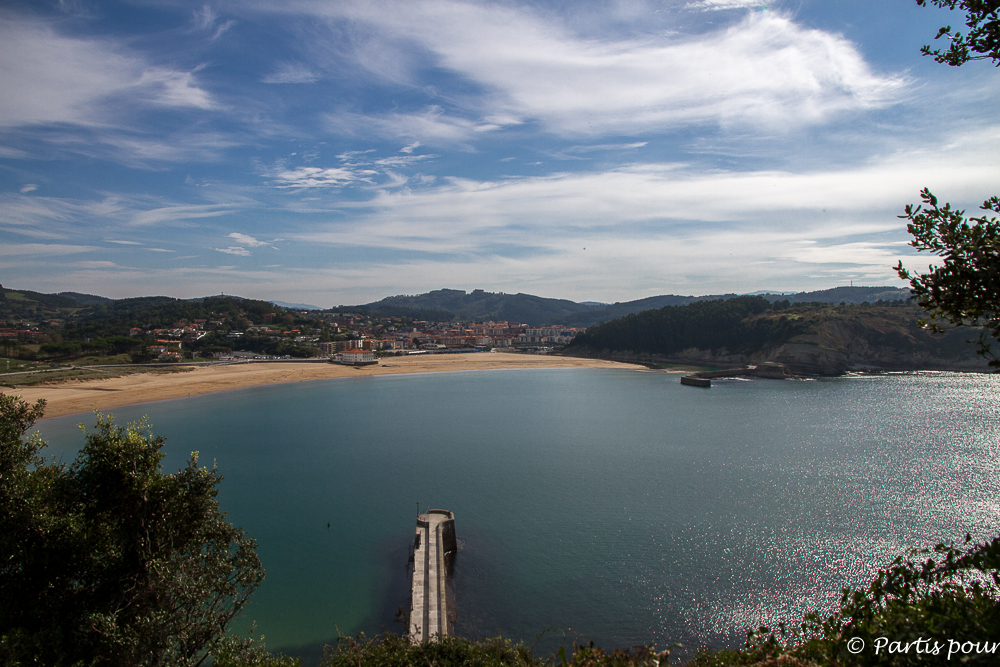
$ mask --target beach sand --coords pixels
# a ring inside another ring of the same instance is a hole
[[[125,405],[183,397],[260,385],[322,379],[392,374],[502,369],[585,367],[598,368],[639,368],[633,365],[608,361],[555,356],[506,353],[478,353],[472,354],[420,355],[384,358],[375,366],[352,367],[329,363],[301,362],[255,362],[221,366],[197,367],[190,371],[165,374],[142,373],[114,378],[80,381],[69,380],[14,389],[2,389],[3,393],[18,395],[32,403],[41,398],[46,400],[45,417],[51,418],[97,410],[106,411]]]

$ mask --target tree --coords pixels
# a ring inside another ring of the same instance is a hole
[[[927,250],[944,258],[944,264],[937,268],[931,266],[927,274],[911,274],[899,262],[895,268],[901,279],[909,280],[918,303],[936,318],[958,326],[981,326],[977,352],[989,360],[991,366],[1000,370],[1000,356],[992,350],[992,342],[1000,338],[1000,221],[986,216],[965,218],[965,211],[952,209],[948,202],[939,208],[937,198],[925,187],[920,194],[926,207],[907,205],[901,217],[909,220],[907,228],[913,239],[910,244],[919,251]],[[947,26],[941,28],[936,39],[946,35],[952,41],[948,52],[931,51],[929,45],[922,48],[923,55],[934,55],[936,61],[959,67],[971,60],[990,58],[1000,67],[1000,0],[930,0],[931,4],[944,8],[964,10],[970,32],[964,36]],[[986,211],[1000,212],[1000,198],[993,196],[980,207]],[[939,324],[923,320],[922,324],[935,331],[942,330]],[[926,6],[928,0],[916,0],[918,5]]]
[[[909,244],[919,251],[927,250],[944,258],[944,263],[938,267],[929,266],[927,274],[912,274],[899,262],[896,269],[900,277],[909,281],[918,303],[935,318],[960,326],[981,326],[977,352],[990,360],[990,365],[1000,369],[1000,352],[992,351],[992,341],[1000,339],[1000,219],[983,217],[965,219],[965,211],[952,209],[947,203],[939,207],[937,198],[926,187],[920,194],[926,207],[906,205],[904,218],[909,220],[907,228],[913,239]],[[995,196],[981,205],[982,210],[1000,212],[1000,198]],[[942,328],[935,322],[921,321],[930,328],[939,332]]]
[[[226,521],[215,496],[222,477],[215,468],[198,467],[197,452],[178,473],[164,474],[161,469],[163,438],[151,434],[145,421],[120,427],[108,416],[97,414],[97,424],[73,465],[58,464],[39,455],[45,444],[37,435],[23,437],[45,408],[41,400],[32,407],[18,397],[0,395],[0,662],[7,665],[198,665],[216,648],[230,654],[253,647],[227,637],[225,631],[263,579],[263,570],[255,551],[255,541]]]
[[[966,22],[969,32],[965,35],[957,31],[953,33],[951,26],[941,27],[935,38],[947,37],[951,42],[946,50],[932,50],[928,44],[921,48],[923,55],[933,55],[937,62],[959,67],[971,60],[992,58],[996,66],[1000,66],[1000,3],[996,0],[930,0],[931,4],[953,10],[957,7],[966,12]],[[916,0],[918,5],[926,6],[928,0]]]

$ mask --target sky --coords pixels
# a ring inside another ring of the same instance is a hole
[[[0,7],[0,284],[45,292],[74,291],[113,297],[164,295],[186,298],[222,293],[331,307],[444,288],[526,293],[582,301],[616,302],[656,295],[824,289],[842,285],[902,285],[892,266],[925,269],[933,257],[914,253],[901,214],[924,187],[971,214],[1000,187],[1000,69],[983,60],[954,69],[919,54],[943,25],[962,25],[962,14],[901,0],[590,0],[466,2],[459,0],[222,0],[205,4],[175,0],[6,0]]]

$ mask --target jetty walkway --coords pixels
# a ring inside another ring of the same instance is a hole
[[[454,634],[454,627],[457,616],[457,610],[451,578],[453,560],[457,549],[457,543],[454,524],[454,515],[451,511],[433,509],[418,515],[414,545],[414,566],[411,588],[411,607],[409,621],[409,634],[411,641],[418,643],[442,636]]]

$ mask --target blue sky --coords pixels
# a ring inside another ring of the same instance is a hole
[[[902,0],[701,0],[532,2],[244,0],[203,4],[168,0],[28,2],[6,1],[0,16],[0,284],[42,291],[78,291],[116,297],[160,294],[181,297],[226,293],[330,306],[440,288],[518,292],[579,300],[624,301],[652,295],[821,289],[845,284],[901,285],[890,266],[926,267],[928,260],[909,249],[902,209],[927,185],[941,198],[971,211],[1000,189],[1000,70],[984,60],[953,69],[918,54],[944,24],[961,25],[961,15]]]

